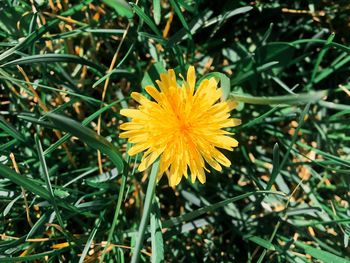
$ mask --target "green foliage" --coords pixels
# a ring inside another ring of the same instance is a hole
[[[17,1],[2,0],[0,8],[0,234],[0,262],[129,262],[133,256],[132,249],[141,249],[133,261],[151,262],[349,262],[350,215],[349,210],[350,139],[349,52],[349,1],[284,1],[280,0],[252,1],[157,0],[128,2],[123,0]],[[139,173],[136,168],[141,156],[130,157],[125,153],[129,146],[124,139],[119,139],[119,125],[128,120],[119,114],[120,109],[137,105],[129,97],[132,91],[142,92],[147,85],[153,85],[160,74],[170,67],[184,76],[189,65],[195,65],[198,79],[213,77],[219,80],[226,96],[239,101],[239,109],[231,114],[242,121],[242,125],[232,129],[240,144],[234,152],[224,152],[233,164],[221,173],[211,170],[205,185],[184,180],[174,189],[170,188],[165,177],[156,185],[154,198],[152,185],[147,189],[147,177],[155,181],[156,170]]]

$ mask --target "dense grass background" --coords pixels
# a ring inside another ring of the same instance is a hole
[[[175,190],[169,187],[165,178],[158,184],[151,214],[151,225],[147,232],[140,260],[159,262],[163,258],[168,262],[350,262],[348,242],[350,231],[349,195],[350,155],[349,88],[350,36],[349,1],[208,1],[200,0],[138,1],[128,4],[122,0],[86,1],[63,0],[20,1],[0,0],[0,234],[0,262],[36,261],[41,262],[129,262],[143,210],[148,177],[135,170],[138,160],[125,156],[126,141],[118,138],[119,124],[126,120],[119,115],[119,109],[136,105],[129,97],[132,91],[142,92],[144,86],[152,83],[165,68],[173,68],[184,76],[189,65],[195,65],[199,78],[211,72],[223,72],[228,78],[219,74],[223,87],[240,101],[245,101],[233,115],[242,119],[243,124],[234,130],[241,145],[233,153],[225,152],[234,165],[220,174],[212,170],[205,185],[183,181]],[[286,194],[262,194],[256,191],[271,190]],[[96,148],[102,151],[100,158]]]

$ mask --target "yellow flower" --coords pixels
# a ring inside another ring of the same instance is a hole
[[[182,82],[182,87],[177,84],[175,73],[171,68],[166,74],[160,74],[160,80],[156,81],[161,91],[152,86],[147,86],[145,91],[156,101],[151,101],[139,93],[133,92],[130,96],[141,105],[136,109],[122,109],[120,114],[133,119],[129,122],[123,124],[119,127],[124,131],[120,134],[120,138],[128,138],[129,142],[134,144],[127,152],[131,156],[144,151],[138,170],[143,171],[149,167],[159,156],[160,160],[158,175],[158,181],[166,171],[170,186],[176,186],[181,180],[183,176],[188,177],[188,167],[191,175],[191,181],[195,183],[196,177],[202,183],[206,182],[205,171],[209,171],[205,166],[205,162],[218,171],[222,170],[221,165],[228,167],[232,164],[217,148],[221,148],[232,151],[239,144],[236,140],[226,135],[232,134],[222,129],[239,125],[240,119],[230,118],[230,111],[236,107],[236,103],[232,101],[220,101],[222,94],[222,89],[217,87],[217,81],[213,78],[202,80],[195,92],[196,77],[194,67],[190,66],[187,73],[187,80]]]

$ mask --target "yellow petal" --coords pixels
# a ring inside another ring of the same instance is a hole
[[[142,118],[146,119],[148,118],[146,114],[145,114],[141,111],[137,109],[122,109],[120,112],[121,115],[131,118],[138,118],[142,119]]]
[[[144,125],[142,124],[131,122],[127,122],[129,123],[124,123],[120,125],[120,129],[125,130],[142,130],[144,127]]]
[[[217,149],[214,157],[218,162],[227,167],[229,167],[231,165],[231,161],[228,159],[226,159],[228,158],[219,151]]]
[[[228,106],[230,111],[236,108],[237,108],[238,105],[237,101],[233,100],[234,99],[230,99],[226,101],[226,102]]]
[[[145,89],[148,94],[159,103],[160,101],[161,103],[162,98],[160,93],[159,92],[155,87],[151,86],[146,86],[146,88]]]
[[[160,151],[155,151],[153,152],[147,156],[142,158],[142,160],[138,168],[139,171],[141,172],[145,170],[158,158],[161,153]]]
[[[132,98],[140,104],[142,104],[140,105],[146,104],[151,102],[145,97],[139,93],[135,92],[132,92],[131,95]]]
[[[198,180],[199,178],[200,183],[204,184],[206,181],[206,177],[204,172],[204,170],[202,174],[201,172],[198,176]]]
[[[195,87],[196,76],[195,75],[195,68],[192,66],[190,66],[187,72],[187,83],[188,83],[190,88],[191,94],[193,94]]]
[[[128,154],[131,156],[133,156],[149,148],[150,148],[150,147],[149,143],[145,143],[143,144],[137,144],[133,146],[128,150]]]

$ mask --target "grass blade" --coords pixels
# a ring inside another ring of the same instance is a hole
[[[144,20],[144,21],[152,30],[158,37],[162,37],[162,34],[156,25],[151,19],[148,15],[145,14],[144,10],[143,10],[138,6],[135,4],[133,3],[131,4],[135,12],[139,17],[140,19]]]
[[[160,24],[161,16],[161,7],[160,0],[153,0],[153,14],[154,20],[156,25],[159,25]]]
[[[169,228],[177,225],[182,223],[186,221],[189,221],[202,215],[206,213],[214,211],[228,204],[248,197],[252,195],[269,194],[274,194],[282,196],[285,196],[285,194],[281,192],[271,191],[254,191],[256,192],[251,192],[247,193],[231,198],[227,199],[211,205],[203,207],[194,211],[185,214],[178,217],[167,220],[162,223],[163,228]]]
[[[162,233],[162,229],[160,215],[159,206],[159,202],[157,198],[154,198],[151,214],[150,221],[151,238],[152,248],[152,263],[156,263],[163,262],[164,260],[164,249]]]
[[[104,138],[96,133],[90,129],[71,119],[60,115],[54,114],[49,114],[48,116],[51,121],[55,124],[58,129],[68,132],[77,137],[87,144],[91,147],[100,151],[108,156],[114,164],[119,171],[123,171],[124,164],[123,160],[116,147]]]
[[[50,198],[50,202],[51,202],[53,206],[59,223],[62,228],[63,229],[64,229],[64,225],[60,212],[58,208],[50,180],[50,178],[49,174],[44,155],[43,156],[43,151],[41,143],[37,135],[35,137],[35,141],[42,170],[44,179],[45,180],[48,191]]]
[[[147,188],[146,196],[145,197],[144,208],[139,228],[135,246],[133,250],[133,254],[132,256],[131,263],[137,263],[139,259],[142,246],[146,229],[147,223],[149,218],[151,207],[153,201],[158,169],[159,165],[159,161],[157,160],[152,166],[151,173],[149,178],[149,182]]]
[[[327,89],[322,91],[312,91],[308,93],[299,94],[293,95],[278,96],[270,97],[257,97],[241,95],[231,94],[230,96],[237,101],[240,102],[252,104],[265,105],[270,105],[281,104],[294,105],[310,103],[314,103],[318,101],[323,99],[328,93]]]
[[[98,65],[92,62],[81,57],[69,54],[42,54],[38,55],[35,55],[23,57],[6,63],[0,66],[2,67],[6,67],[14,65],[18,65],[38,63],[47,63],[58,62],[75,63],[77,64],[86,65],[97,70],[102,73],[104,73],[104,69]]]

